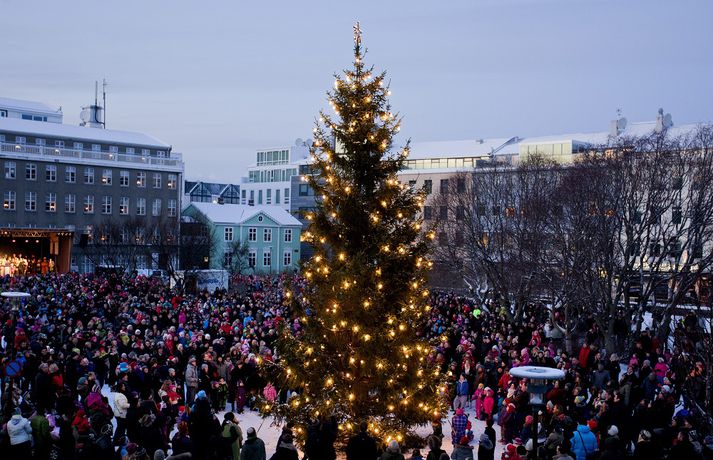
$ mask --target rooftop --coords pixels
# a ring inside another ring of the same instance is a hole
[[[412,160],[436,158],[482,157],[493,155],[514,155],[518,153],[518,149],[517,144],[520,139],[517,136],[509,138],[475,139],[469,140],[424,142],[416,142],[411,144],[408,159]]]
[[[46,113],[50,113],[61,114],[61,110],[40,102],[23,100],[4,97],[0,97],[0,108],[12,109],[20,111],[26,111]]]
[[[171,146],[153,137],[143,133],[77,126],[73,125],[56,123],[47,123],[4,117],[0,119],[0,131],[7,131],[34,137],[55,137],[82,141],[101,142],[111,144],[134,145],[158,148],[169,150]]]
[[[240,224],[261,213],[266,215],[280,225],[299,226],[303,225],[298,220],[280,206],[272,205],[262,205],[254,206],[231,204],[219,204],[199,202],[195,202],[188,205],[194,207],[213,223],[232,224]]]

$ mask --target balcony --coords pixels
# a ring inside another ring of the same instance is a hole
[[[98,163],[104,165],[109,165],[113,164],[117,167],[131,167],[143,169],[153,169],[183,171],[182,153],[171,152],[170,157],[158,157],[135,154],[121,154],[109,152],[72,149],[68,148],[21,144],[2,142],[0,146],[0,153],[7,155],[16,155],[26,159],[33,159],[38,156],[38,160],[50,161],[55,160],[71,162],[77,162]]]

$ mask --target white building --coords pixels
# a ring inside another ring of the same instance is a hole
[[[63,114],[61,108],[55,108],[40,102],[20,100],[4,97],[0,97],[0,118],[12,118],[24,120],[57,123],[63,123]]]
[[[289,211],[291,199],[290,180],[293,176],[297,176],[299,165],[306,163],[309,153],[309,142],[298,138],[293,146],[259,150],[256,154],[256,163],[248,169],[248,175],[242,179],[240,186],[240,204],[255,205],[277,205]]]

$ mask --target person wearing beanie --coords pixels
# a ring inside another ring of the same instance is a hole
[[[232,460],[239,460],[240,456],[240,451],[243,441],[243,434],[235,415],[231,412],[227,412],[224,417],[221,434],[221,439],[226,445],[225,451],[226,455],[222,458],[232,458]]]
[[[427,439],[427,444],[429,448],[429,452],[427,456],[426,460],[440,460],[442,455],[445,455],[448,459],[447,453],[441,449],[442,441],[440,437],[434,435],[430,435]]]
[[[378,455],[378,451],[376,442],[373,437],[368,434],[367,430],[368,426],[366,422],[360,422],[360,431],[349,439],[346,449],[346,454],[347,460],[376,459]]]
[[[18,408],[16,412],[7,423],[6,427],[6,431],[10,441],[10,459],[20,459],[25,458],[26,454],[31,450],[32,444],[32,429],[29,420],[21,415]]]
[[[468,422],[467,414],[465,415],[464,409],[460,408],[455,410],[455,415],[452,419],[451,424],[452,430],[451,434],[453,446],[457,444],[461,437],[467,434],[466,433]]]
[[[293,436],[291,430],[287,430],[282,433],[278,441],[277,447],[275,452],[270,460],[298,460],[299,456],[296,448],[293,442]]]
[[[464,460],[473,459],[473,446],[470,445],[470,439],[466,436],[462,436],[457,445],[454,446],[453,452],[451,456],[451,460]]]
[[[500,460],[523,460],[521,456],[518,453],[517,446],[511,443],[507,444],[503,453]]]
[[[266,451],[264,441],[258,438],[254,426],[247,429],[247,438],[241,450],[240,456],[240,460],[266,460]]]
[[[480,437],[478,443],[479,443],[478,452],[478,460],[494,460],[495,446],[491,439],[487,433],[483,433]]]
[[[383,454],[381,455],[380,460],[404,460],[404,456],[401,453],[399,443],[395,440],[391,440]]]

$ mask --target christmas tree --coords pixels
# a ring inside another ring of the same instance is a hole
[[[321,112],[315,128],[312,155],[312,173],[302,178],[315,190],[317,208],[306,216],[310,223],[302,238],[314,247],[314,255],[302,267],[308,288],[287,293],[304,328],[297,335],[286,327],[278,343],[279,361],[278,383],[284,388],[298,388],[300,393],[284,405],[264,405],[265,412],[296,423],[298,433],[303,433],[305,424],[321,416],[336,417],[342,438],[354,432],[362,420],[368,422],[372,432],[384,438],[402,439],[414,425],[427,423],[444,410],[438,368],[428,357],[433,348],[423,336],[425,321],[429,311],[426,273],[431,264],[427,257],[430,234],[424,236],[418,214],[423,203],[422,193],[398,182],[397,174],[408,154],[408,145],[392,153],[392,138],[400,129],[401,119],[391,111],[385,73],[376,74],[364,65],[360,29],[356,24],[353,67],[336,77],[334,90],[326,94],[335,116]]]

